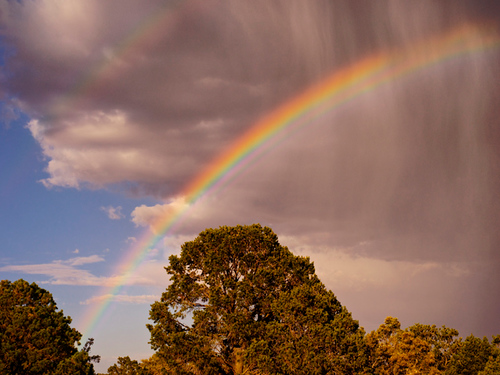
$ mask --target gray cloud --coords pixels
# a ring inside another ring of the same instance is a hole
[[[46,186],[108,188],[176,203],[183,186],[260,117],[335,70],[381,50],[398,49],[468,22],[491,23],[498,34],[498,1],[455,2],[323,1],[281,1],[225,2],[213,0],[173,2],[166,6],[161,2],[112,1],[54,2],[0,2],[1,34],[13,52],[0,72],[1,95],[33,118],[28,126],[47,159]],[[479,313],[463,325],[486,333],[500,310],[487,295],[498,282],[500,236],[497,227],[500,220],[500,137],[498,48],[445,61],[385,85],[321,117],[270,148],[259,160],[216,193],[189,209],[189,219],[177,228],[180,235],[193,235],[206,227],[257,222],[269,225],[285,238],[292,238],[312,256],[329,264],[359,257],[376,269],[397,265],[394,278],[402,278],[407,269],[425,269],[436,283],[444,282],[433,300],[449,295],[456,299],[473,297]],[[395,291],[382,286],[373,286],[385,302],[391,293],[399,299],[409,292],[407,309],[400,305],[402,314],[414,311],[422,297],[419,285],[427,291],[433,287],[419,275]],[[146,225],[167,208],[160,205],[151,207],[141,206],[134,211],[135,224]],[[350,296],[361,315],[367,316],[361,302]],[[439,313],[445,317],[459,302],[451,303]],[[337,282],[322,270],[333,291]],[[161,23],[153,23],[155,13],[161,13]],[[358,273],[348,279],[354,282],[361,279]],[[347,279],[339,288],[349,291]],[[452,271],[466,272],[460,279]],[[475,294],[480,289],[485,293],[482,299]]]

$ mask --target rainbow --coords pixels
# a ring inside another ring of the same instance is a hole
[[[436,37],[413,44],[406,48],[378,53],[337,71],[277,108],[252,126],[178,193],[177,197],[186,203],[185,207],[168,213],[154,224],[151,232],[147,232],[129,251],[126,257],[117,269],[113,284],[104,291],[102,301],[91,306],[92,310],[87,312],[84,333],[88,337],[103,317],[114,297],[117,296],[151,249],[165,236],[174,232],[176,225],[182,217],[186,216],[192,206],[202,198],[208,196],[258,158],[266,147],[278,141],[287,132],[296,131],[328,112],[387,83],[434,65],[462,56],[498,47],[500,43],[500,38],[495,30],[485,25],[466,24]]]

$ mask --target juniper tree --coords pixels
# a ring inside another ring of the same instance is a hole
[[[5,280],[0,281],[0,374],[21,375],[67,374],[82,375],[94,375],[94,370],[91,361],[99,361],[99,356],[90,356],[89,352],[93,341],[92,338],[81,351],[76,348],[82,335],[75,329],[70,327],[71,318],[64,316],[63,311],[57,311],[57,306],[51,294],[34,283],[30,284],[23,279],[12,282]]]
[[[250,226],[223,227],[203,231],[197,238],[183,245],[179,256],[171,255],[167,269],[171,282],[159,301],[153,304],[150,313],[151,346],[166,361],[173,374],[187,374],[293,373],[297,374],[352,373],[364,367],[363,331],[331,291],[327,290],[315,274],[314,266],[308,258],[294,255],[285,247],[280,245],[276,234],[269,228],[255,224]]]

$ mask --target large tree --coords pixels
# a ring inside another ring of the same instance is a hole
[[[78,331],[70,327],[71,317],[65,317],[62,311],[57,311],[57,307],[51,294],[34,283],[30,284],[22,279],[12,282],[3,279],[0,284],[0,373],[14,375],[73,374],[89,375],[94,374],[93,366],[90,361],[99,359],[98,356],[89,356],[91,341],[79,352],[77,348],[81,335]]]
[[[152,305],[149,318],[155,323],[147,326],[151,333],[151,345],[176,374],[190,374],[293,373],[298,374],[354,373],[362,371],[364,364],[364,332],[331,292],[326,289],[315,274],[314,266],[308,258],[293,255],[286,247],[280,245],[276,234],[269,228],[255,224],[250,226],[225,227],[205,230],[195,239],[182,245],[180,256],[171,256],[166,270],[171,276],[171,283],[163,294],[161,300]]]

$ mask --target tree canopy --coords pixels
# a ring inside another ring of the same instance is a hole
[[[286,247],[280,245],[276,234],[269,228],[255,224],[250,226],[223,227],[203,231],[198,237],[182,246],[180,256],[171,256],[166,270],[171,276],[171,283],[163,294],[161,300],[151,305],[150,318],[154,324],[148,325],[151,335],[151,345],[168,364],[173,373],[188,374],[290,373],[297,374],[350,373],[362,371],[365,365],[363,331],[331,291],[327,290],[315,274],[314,266],[308,258],[293,255]]]
[[[369,361],[372,375],[392,375],[421,374],[436,375],[440,374],[451,375],[487,375],[500,374],[500,350],[497,346],[500,342],[500,336],[494,336],[491,344],[487,338],[480,339],[471,335],[465,339],[457,338],[459,331],[444,326],[439,329],[434,325],[415,324],[403,330],[400,326],[399,319],[392,317],[387,317],[384,323],[375,331],[369,333],[366,338],[369,355]]]
[[[487,374],[492,374],[499,373],[499,362],[500,352],[498,345],[500,342],[500,336],[494,336],[491,344],[485,336],[483,339],[470,335],[464,340],[460,339],[455,342],[451,348],[451,358],[445,372],[446,375],[475,375],[480,373]]]
[[[106,374],[113,375],[153,375],[146,368],[137,361],[132,359],[128,356],[124,357],[118,357],[117,363],[109,367]]]
[[[98,356],[89,356],[91,341],[79,352],[77,348],[81,335],[78,331],[70,327],[71,318],[64,316],[63,311],[57,311],[57,307],[51,294],[34,283],[30,284],[22,279],[12,282],[3,279],[0,284],[0,373],[13,375],[72,374],[90,375],[95,373],[90,360],[99,360]]]

